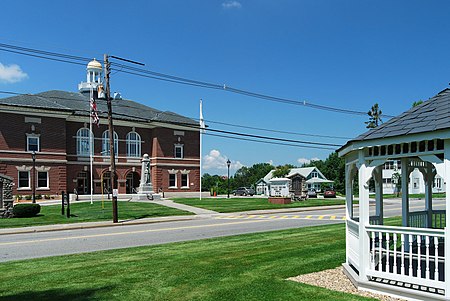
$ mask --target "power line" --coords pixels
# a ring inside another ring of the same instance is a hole
[[[111,69],[115,71],[148,78],[175,83],[225,91],[274,102],[282,103],[301,106],[338,113],[367,116],[367,112],[339,108],[330,106],[320,105],[308,102],[273,96],[244,90],[231,87],[224,84],[222,85],[180,77],[158,72],[126,65],[114,63],[114,65],[118,66],[122,69]],[[88,58],[64,54],[55,52],[44,51],[32,48],[21,47],[8,44],[0,44],[0,50],[50,60],[74,64],[83,65],[82,63],[67,60],[84,61],[91,60]],[[395,116],[383,114],[382,116],[390,118]],[[30,53],[37,53],[39,55],[33,54]],[[131,71],[122,70],[124,69],[130,70]]]
[[[268,141],[252,139],[248,138],[236,137],[222,135],[209,133],[205,133],[205,135],[218,137],[223,138],[238,140],[245,141],[256,142],[261,143],[278,145],[305,148],[319,149],[328,150],[336,150],[333,148],[315,146],[302,145],[285,143]]]

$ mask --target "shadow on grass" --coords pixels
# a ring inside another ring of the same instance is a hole
[[[0,301],[10,301],[25,300],[34,301],[32,300],[41,301],[71,301],[94,300],[98,300],[100,296],[106,292],[111,291],[112,287],[103,287],[103,288],[80,290],[66,289],[55,289],[43,291],[28,291],[15,294],[14,295],[0,296]]]

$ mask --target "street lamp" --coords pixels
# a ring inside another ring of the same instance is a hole
[[[35,166],[36,156],[36,152],[34,151],[32,151],[32,160],[33,164],[32,173],[32,203],[36,203],[35,193],[36,191],[36,174],[35,170],[36,170]]]
[[[228,176],[227,178],[228,184],[228,188],[227,192],[228,194],[227,198],[231,197],[229,196],[230,192],[230,173],[229,173],[231,161],[228,159],[226,163],[227,163]]]

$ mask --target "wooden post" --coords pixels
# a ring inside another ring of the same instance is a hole
[[[369,188],[367,183],[369,170],[367,167],[364,154],[364,150],[360,150],[359,153],[358,165],[359,169],[358,174],[359,196],[359,282],[368,282],[367,271],[370,266],[370,240],[366,230],[366,225],[369,225]]]
[[[450,258],[450,231],[449,227],[450,223],[450,214],[446,212],[446,225],[445,229],[444,254],[444,261],[447,263],[444,265],[445,291],[445,299],[448,300],[450,299],[450,266],[449,262]],[[446,211],[450,206],[450,139],[446,139],[444,143],[444,174],[443,172],[445,186],[446,196],[446,207],[445,205]]]

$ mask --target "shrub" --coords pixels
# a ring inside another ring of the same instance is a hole
[[[31,217],[35,216],[39,213],[41,208],[39,204],[18,204],[13,207],[13,216],[16,217]]]
[[[42,199],[42,195],[41,194],[37,194],[36,196],[35,194],[35,199],[37,200],[41,200]]]
[[[44,194],[44,198],[48,200],[50,199],[50,195],[46,194],[45,196]]]
[[[22,200],[23,198],[23,196],[21,195],[16,195],[16,199],[18,200]]]
[[[31,200],[32,199],[32,195],[26,195],[25,198],[25,200]]]

